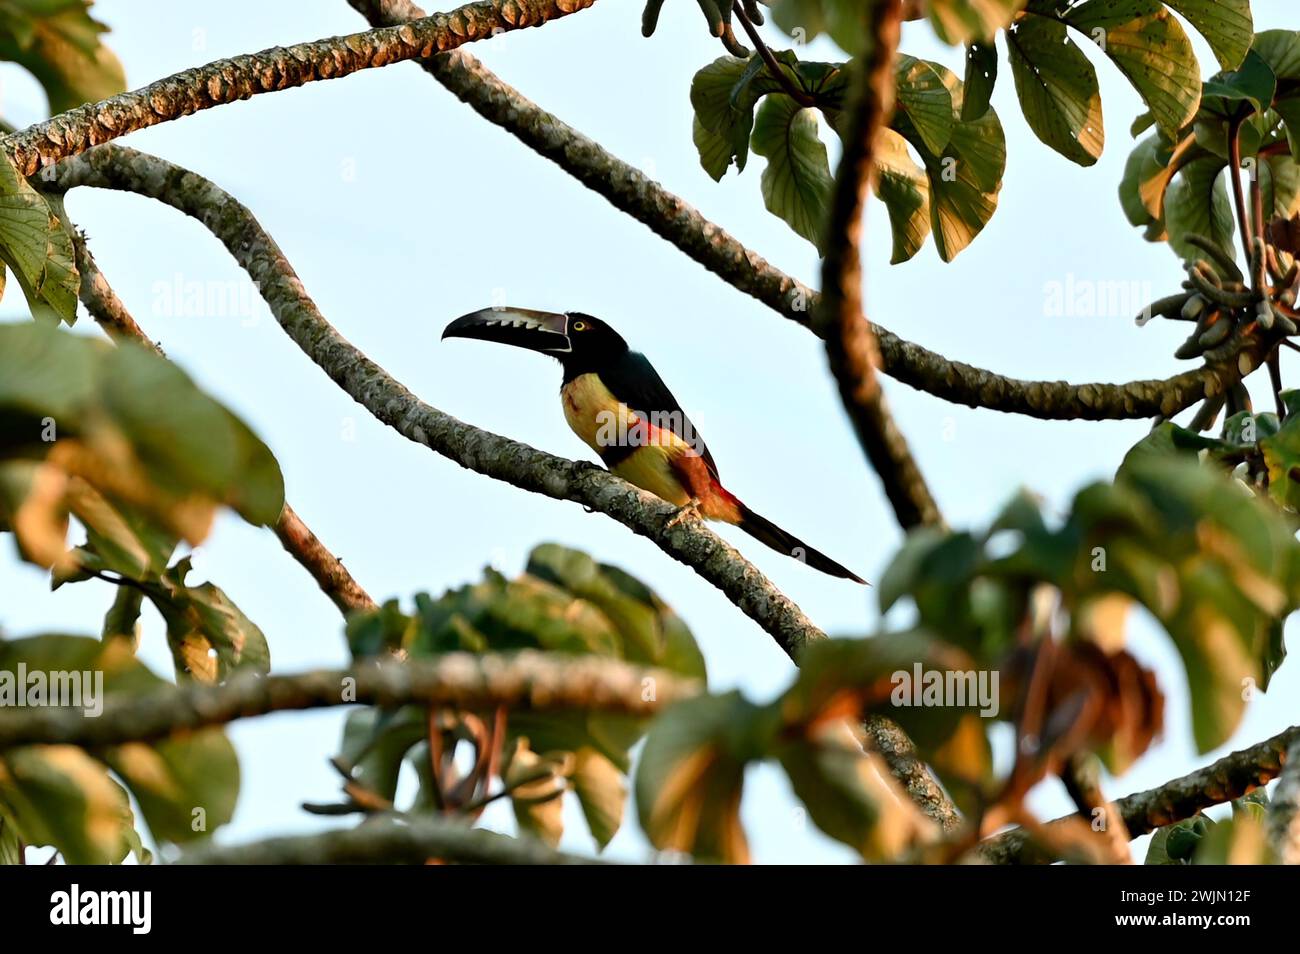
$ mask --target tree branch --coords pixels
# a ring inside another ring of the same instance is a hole
[[[326,374],[377,418],[408,438],[471,470],[551,498],[569,500],[617,519],[722,590],[737,606],[773,636],[793,660],[808,641],[825,636],[799,609],[737,551],[698,521],[681,521],[670,527],[675,507],[591,464],[561,458],[467,424],[423,402],[349,342],[324,318],[278,246],[246,207],[210,181],[161,159],[109,144],[55,166],[54,188],[65,189],[85,185],[129,191],[155,198],[199,220],[212,231],[256,283],[281,327]]]
[[[1278,783],[1274,790],[1268,809],[1268,828],[1270,842],[1280,863],[1291,865],[1300,864],[1300,738],[1290,744],[1286,753]]]
[[[776,268],[688,204],[506,84],[464,50],[424,59],[422,67],[471,108],[552,162],[738,290],[753,297],[785,317],[811,330],[811,314],[818,302],[817,292]],[[1173,415],[1208,397],[1223,393],[1240,376],[1233,362],[1186,372],[1165,380],[1147,380],[1118,384],[1070,384],[1065,382],[1020,380],[945,358],[876,324],[882,371],[905,384],[953,403],[1048,419],[1125,419]],[[398,24],[422,15],[422,9],[408,0],[347,0],[374,25]]]
[[[1132,838],[1192,816],[1205,809],[1240,797],[1278,777],[1288,759],[1288,749],[1300,741],[1300,726],[1294,726],[1265,741],[1226,756],[1207,766],[1156,788],[1131,794],[1112,803]],[[987,839],[978,849],[979,859],[991,863],[1043,864],[1056,860],[1041,851],[1020,828]],[[1070,819],[1052,821],[1048,826],[1061,825]]]
[[[362,70],[425,57],[510,30],[536,26],[591,6],[596,0],[486,0],[396,26],[269,49],[195,67],[157,81],[145,87],[73,109],[10,135],[0,143],[20,172],[28,176],[53,163],[129,133],[213,107],[246,99],[257,94],[298,87],[314,81],[340,78]]]
[[[589,655],[571,656],[528,650],[506,655],[485,655],[459,652],[440,655],[435,659],[380,659],[341,670],[321,670],[289,675],[238,675],[222,685],[192,684],[139,694],[110,694],[104,701],[102,715],[89,717],[78,707],[0,708],[0,750],[32,744],[72,744],[90,748],[158,739],[252,716],[354,704],[389,707],[414,704],[470,710],[491,709],[499,706],[537,711],[580,709],[643,717],[701,691],[698,683],[663,670],[633,666],[621,661]]]
[[[606,861],[557,851],[528,835],[515,838],[471,827],[452,820],[428,817],[404,822],[375,819],[353,828],[305,836],[282,837],[236,846],[207,846],[185,852],[176,863],[190,865],[299,865],[425,863],[432,858],[455,863],[502,865],[537,865],[610,864]]]
[[[369,611],[377,608],[377,604],[343,566],[342,560],[332,554],[286,502],[274,530],[287,552],[312,575],[322,590],[345,616],[354,611]],[[162,349],[145,334],[100,271],[83,237],[69,225],[80,276],[79,298],[96,321],[115,341],[130,340],[148,347],[161,357],[165,357]]]
[[[345,617],[351,613],[372,611],[379,607],[345,567],[342,560],[331,552],[311,530],[286,501],[284,508],[274,530],[284,549],[309,572],[320,588]]]
[[[822,271],[822,296],[815,329],[825,340],[828,360],[842,400],[864,452],[879,476],[900,523],[906,530],[922,524],[943,524],[940,511],[899,427],[888,409],[876,371],[881,359],[877,339],[863,307],[861,248],[862,224],[873,170],[875,145],[879,132],[894,104],[893,60],[901,28],[901,0],[882,0],[871,7],[867,52],[858,65],[859,75],[847,116],[843,151],[833,191],[826,254]]]
[[[311,359],[370,412],[404,436],[473,471],[552,498],[570,500],[612,517],[709,581],[768,633],[794,662],[807,642],[826,637],[800,610],[737,551],[698,521],[673,521],[678,509],[593,465],[557,457],[462,422],[424,403],[348,342],[324,319],[277,245],[242,204],[208,180],[158,158],[110,144],[54,166],[54,186],[64,190],[81,185],[130,191],[155,198],[195,218],[208,227],[256,282],[277,321]],[[897,725],[868,723],[868,728],[894,774],[929,815],[947,827],[955,823],[957,812]]]

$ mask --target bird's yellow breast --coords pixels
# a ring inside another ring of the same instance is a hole
[[[671,465],[672,459],[683,453],[694,453],[688,444],[670,430],[651,427],[611,393],[596,374],[588,373],[577,377],[563,386],[561,392],[566,420],[577,436],[605,460],[614,474],[680,507],[691,498]]]

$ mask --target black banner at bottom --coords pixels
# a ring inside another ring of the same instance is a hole
[[[611,945],[637,936],[696,940],[713,935],[735,942],[771,943],[774,926],[823,938],[825,928],[868,932],[873,941],[956,935],[995,942],[1031,928],[1044,939],[1136,934],[1184,939],[1193,932],[1228,943],[1250,931],[1279,931],[1293,922],[1297,879],[1291,869],[1210,867],[1016,868],[988,867],[721,867],[655,865],[592,867],[209,867],[13,867],[0,869],[0,929],[8,942],[33,937],[137,941],[290,937],[296,941],[378,941],[390,930],[404,933],[440,922],[478,925],[500,939],[512,926],[528,933],[545,924],[569,936],[592,927],[612,928]]]

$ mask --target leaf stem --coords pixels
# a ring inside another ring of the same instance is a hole
[[[783,69],[762,39],[757,30],[746,14],[739,0],[733,0],[733,13],[752,42],[775,80],[779,83],[784,91],[803,107],[808,108],[816,105],[816,99],[796,84]]]

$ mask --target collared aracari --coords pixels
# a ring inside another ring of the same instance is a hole
[[[645,356],[630,349],[622,337],[602,320],[579,312],[555,313],[513,308],[490,308],[467,314],[448,324],[442,337],[474,338],[517,346],[554,357],[563,365],[562,404],[568,424],[614,474],[681,508],[682,517],[693,512],[706,518],[735,525],[768,546],[832,576],[865,583],[860,577],[748,508],[722,485],[713,457],[681,407]]]

